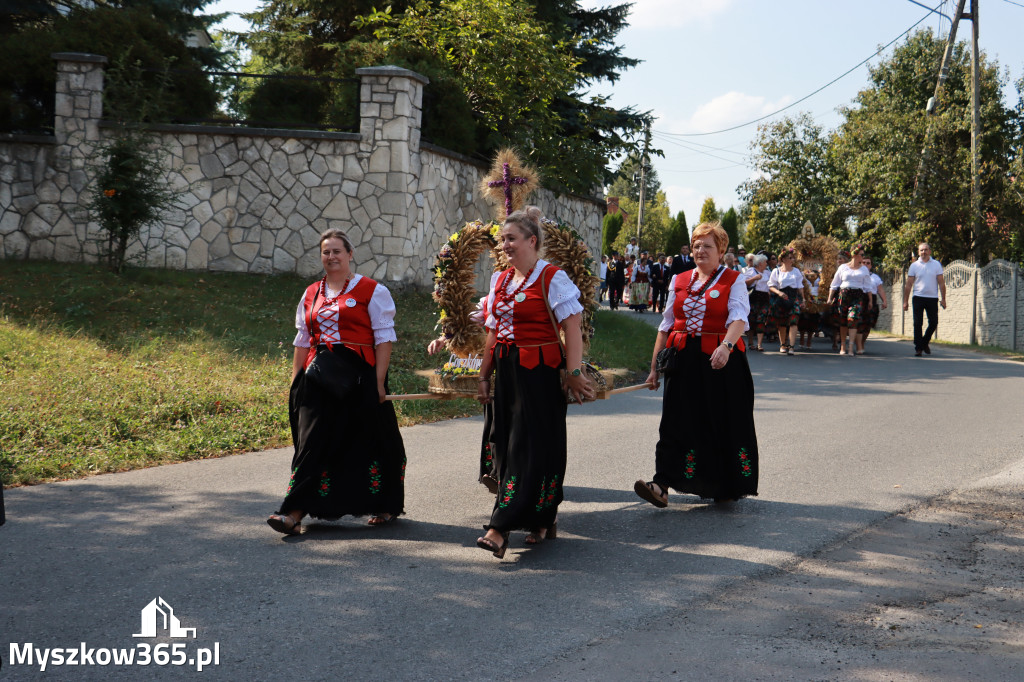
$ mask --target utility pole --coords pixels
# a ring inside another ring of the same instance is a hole
[[[640,186],[639,203],[637,219],[637,246],[640,250],[642,241],[641,237],[645,203],[646,179],[647,172],[649,168],[649,158],[648,154],[650,139],[650,122],[648,121],[645,127],[645,133],[644,150],[641,158],[640,169]]]
[[[980,141],[981,133],[980,106],[980,69],[978,0],[971,0],[972,41],[971,64],[972,102],[971,133],[972,176],[971,211],[972,237],[972,253],[974,262],[978,263],[981,257],[979,252],[983,218],[982,213],[982,200],[980,176]]]
[[[968,14],[963,11],[967,0],[959,0],[956,11],[952,18],[950,31],[941,65],[939,78],[932,98],[927,102],[926,111],[929,116],[934,116],[938,111],[942,89],[948,75],[949,64],[954,46],[959,20],[964,19],[972,22],[971,78],[972,90],[971,135],[971,170],[972,180],[970,222],[972,241],[972,256],[976,263],[979,258],[980,237],[982,229],[982,199],[980,177],[980,147],[981,131],[980,108],[980,69],[978,11],[978,0],[971,0],[971,10]],[[932,127],[930,122],[926,134],[911,201],[911,220],[916,220],[919,212],[916,207],[921,183],[931,154],[930,142]]]
[[[966,0],[959,0],[957,8],[951,20],[951,25],[941,64],[939,77],[933,95],[926,104],[926,114],[930,117],[936,115],[939,107],[943,87],[948,77],[949,65],[954,47],[956,38],[959,21],[962,17]],[[932,125],[930,121],[926,131],[924,145],[914,185],[912,200],[912,207],[916,204],[920,187],[926,167],[930,159],[931,151],[930,140],[932,129]],[[916,219],[916,211],[913,211],[912,219]]]

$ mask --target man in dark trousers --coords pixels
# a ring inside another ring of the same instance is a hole
[[[617,310],[622,297],[623,290],[625,282],[625,270],[626,266],[622,255],[616,251],[612,251],[612,257],[609,261],[608,266],[609,306],[611,310]]]
[[[650,275],[652,294],[652,307],[654,312],[663,312],[667,298],[667,290],[670,279],[672,275],[670,269],[665,263],[666,259],[665,254],[659,253],[657,256],[657,262],[650,264]]]
[[[690,254],[690,247],[687,243],[680,247],[680,251],[679,255],[673,258],[672,269],[672,276],[695,268],[695,263]]]

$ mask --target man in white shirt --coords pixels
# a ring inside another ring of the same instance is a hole
[[[910,264],[903,294],[903,308],[905,312],[912,302],[913,308],[915,355],[919,357],[923,354],[931,354],[929,343],[938,323],[938,306],[946,307],[946,289],[943,274],[943,268],[939,262],[931,258],[931,249],[927,242],[923,242],[918,245],[919,259]],[[922,334],[923,316],[927,313],[928,325]],[[910,300],[911,288],[914,296]]]
[[[633,236],[628,244],[625,249],[625,254],[627,261],[631,256],[635,257],[639,257],[640,253],[639,247],[637,243],[637,239]]]

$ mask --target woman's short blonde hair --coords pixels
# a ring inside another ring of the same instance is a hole
[[[691,249],[693,243],[698,239],[709,236],[712,237],[720,254],[724,254],[727,250],[729,241],[728,235],[719,222],[703,222],[694,229],[691,238]]]
[[[321,248],[326,240],[334,238],[341,240],[347,252],[352,253],[354,249],[352,242],[346,233],[340,229],[330,228],[322,232],[320,236],[319,244]]]
[[[540,223],[543,216],[542,210],[535,206],[527,206],[526,208],[513,212],[507,216],[504,222],[505,225],[515,225],[524,235],[527,239],[531,236],[536,237],[536,247],[539,252],[543,241],[544,233]]]

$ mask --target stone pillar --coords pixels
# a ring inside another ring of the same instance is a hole
[[[418,206],[413,201],[419,182],[419,159],[422,113],[423,90],[430,80],[418,73],[394,66],[358,68],[355,74],[361,78],[360,99],[360,157],[365,160],[366,173],[359,189],[359,197],[375,196],[376,202],[363,200],[364,207],[369,203],[369,225],[365,226],[373,235],[366,249],[357,249],[356,259],[364,273],[376,279],[392,281],[412,281],[415,269],[414,258],[423,235]]]
[[[100,139],[99,123],[103,113],[104,67],[108,60],[103,56],[81,53],[53,53],[52,57],[57,63],[54,133],[56,145],[55,151],[56,183],[62,189],[60,207],[62,212],[74,225],[74,240],[78,246],[80,257],[86,248],[88,227],[87,194],[89,179],[87,164],[93,158],[96,144]],[[71,256],[71,235],[67,235],[58,246],[57,260],[65,260]],[[90,255],[95,256],[95,244]]]

